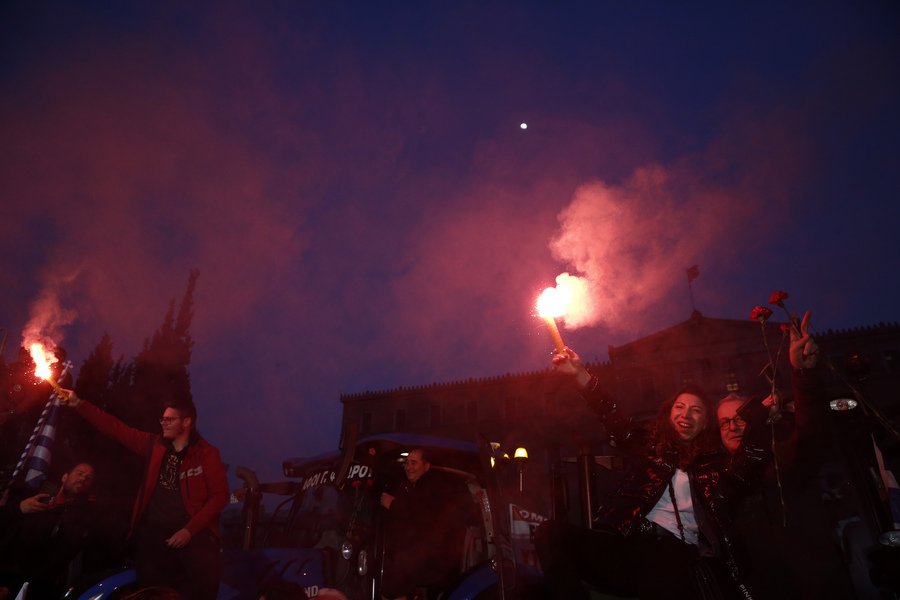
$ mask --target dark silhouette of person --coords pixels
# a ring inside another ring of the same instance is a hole
[[[381,594],[387,598],[405,598],[409,600],[422,597],[428,588],[443,586],[460,573],[463,542],[467,526],[471,521],[472,502],[464,485],[445,472],[434,469],[425,450],[418,448],[409,451],[404,467],[407,481],[396,496],[386,493],[381,494],[381,505],[389,510],[386,546],[385,572]]]
[[[19,516],[11,518],[0,539],[0,555],[3,563],[12,566],[4,579],[3,586],[17,592],[25,582],[29,582],[28,597],[32,599],[59,598],[65,588],[67,571],[70,563],[84,547],[89,533],[99,517],[99,505],[89,493],[94,479],[94,469],[89,463],[79,463],[62,476],[60,488],[53,494],[42,493],[11,504],[19,509]]]

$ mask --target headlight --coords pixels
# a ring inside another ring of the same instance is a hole
[[[368,570],[367,553],[365,549],[362,549],[358,555],[357,566],[358,574],[361,576],[365,576]]]
[[[352,544],[349,540],[345,540],[342,544],[341,549],[341,553],[344,559],[348,560],[352,557],[353,553],[353,548]]]
[[[844,411],[851,410],[857,407],[858,403],[855,399],[847,398],[842,398],[840,399],[832,400],[830,403],[831,410],[838,411]]]

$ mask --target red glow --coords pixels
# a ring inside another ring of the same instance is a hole
[[[35,375],[40,378],[49,380],[51,376],[51,366],[59,361],[52,353],[47,351],[41,343],[32,343],[29,348],[30,354],[36,365],[35,371]]]

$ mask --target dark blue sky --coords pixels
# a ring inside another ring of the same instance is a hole
[[[66,347],[78,367],[105,331],[128,359],[160,323],[170,298],[181,298],[190,268],[199,268],[191,374],[203,432],[231,464],[246,464],[272,476],[283,457],[321,452],[338,442],[341,394],[544,369],[552,343],[533,311],[534,298],[564,270],[586,277],[599,303],[591,325],[562,331],[565,341],[588,357],[686,319],[691,310],[683,269],[699,263],[701,276],[693,285],[697,308],[710,317],[744,318],[776,288],[789,291],[793,310],[812,309],[819,330],[897,321],[900,83],[898,11],[892,3],[783,3],[545,2],[394,3],[293,1],[254,3],[96,2],[5,5],[0,14],[0,151],[2,323],[11,333],[5,352],[8,361],[32,317],[43,318],[41,331]]]

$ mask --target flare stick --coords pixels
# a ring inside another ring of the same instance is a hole
[[[68,395],[58,384],[48,377],[45,379],[54,389],[57,394],[61,400],[68,400]]]
[[[558,354],[565,355],[565,346],[563,342],[554,317],[550,316],[543,317],[546,324]]]

